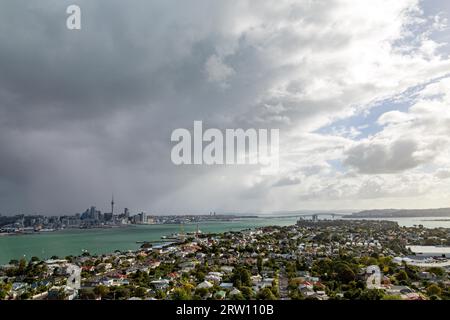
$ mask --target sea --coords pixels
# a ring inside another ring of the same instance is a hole
[[[197,224],[174,225],[170,224],[160,224],[158,225],[133,225],[122,227],[95,229],[72,229],[36,234],[14,235],[0,236],[0,264],[7,264],[10,260],[24,258],[28,260],[34,256],[44,260],[56,255],[61,258],[71,255],[79,255],[86,251],[92,254],[102,254],[111,253],[117,250],[123,251],[139,249],[143,242],[160,242],[161,237],[182,232],[196,232]],[[198,223],[199,229],[204,233],[219,233],[229,231],[237,231],[265,226],[286,226],[295,224],[299,216],[285,216],[281,217],[273,216],[262,216],[253,218],[238,219],[231,221],[213,221]],[[400,226],[422,225],[427,228],[435,228],[439,227],[450,228],[450,219],[431,217],[425,218],[404,218],[372,219],[368,220],[388,220],[398,222]],[[331,217],[321,216],[322,219]]]

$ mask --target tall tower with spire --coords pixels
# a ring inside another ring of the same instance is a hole
[[[114,196],[112,193],[111,208],[111,215],[114,215]]]

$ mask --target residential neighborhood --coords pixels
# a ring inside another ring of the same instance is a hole
[[[182,241],[155,246],[147,245],[137,251],[119,252],[101,255],[90,255],[87,251],[79,256],[55,257],[43,261],[36,257],[29,259],[13,260],[0,268],[0,299],[69,300],[78,299],[101,300],[208,300],[300,300],[304,299],[325,300],[335,299],[356,300],[411,300],[450,299],[449,261],[447,255],[432,256],[412,253],[410,246],[437,246],[448,245],[450,230],[442,228],[427,229],[420,226],[400,227],[396,222],[353,220],[327,220],[315,221],[299,220],[296,225],[284,227],[267,227],[217,234],[191,234]]]

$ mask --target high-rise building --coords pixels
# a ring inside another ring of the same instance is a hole
[[[96,220],[96,211],[97,211],[95,206],[91,206],[91,208],[90,208],[88,217],[89,219],[93,219]]]
[[[111,213],[104,213],[104,220],[107,221],[112,221],[113,219],[113,214]]]

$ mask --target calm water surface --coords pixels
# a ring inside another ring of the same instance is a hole
[[[54,255],[61,257],[69,255],[80,255],[85,249],[92,254],[98,254],[114,252],[114,250],[137,250],[140,246],[136,241],[155,241],[160,240],[162,236],[181,232],[181,225],[141,225],[107,229],[69,230],[65,230],[40,234],[5,236],[0,236],[0,264],[8,263],[12,259],[17,259],[25,256],[28,259],[34,256],[41,258],[48,258]],[[215,222],[199,223],[200,230],[205,233],[216,233],[228,231],[235,231],[269,225],[276,225],[283,226],[295,224],[297,218],[294,217],[273,219],[269,218],[257,218],[237,220],[228,222]],[[194,232],[196,229],[196,224],[184,225],[184,232]]]

